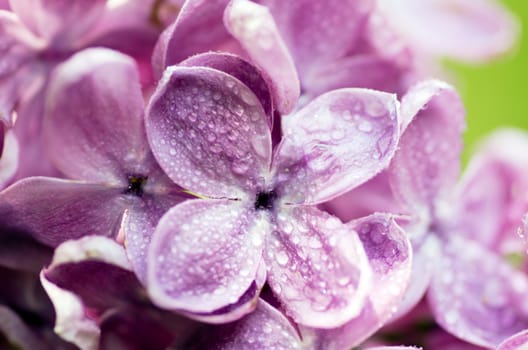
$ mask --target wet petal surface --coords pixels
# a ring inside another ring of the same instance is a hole
[[[394,95],[370,90],[356,89],[341,89],[322,95],[298,112],[283,119],[283,139],[275,156],[274,165],[277,176],[278,191],[289,201],[296,203],[314,204],[327,201],[356,187],[373,177],[387,166],[395,150],[399,135],[398,103]]]
[[[240,202],[228,200],[191,200],[174,207],[162,217],[154,234],[148,255],[148,289],[153,302],[163,308],[178,309],[196,313],[211,312],[236,302],[255,280],[261,259],[263,236],[266,232],[266,220],[259,219],[252,211]]]
[[[308,326],[324,328],[333,328],[343,324],[360,313],[371,285],[371,269],[368,264],[366,255],[355,231],[347,227],[334,217],[313,207],[290,207],[284,206],[278,210],[275,230],[267,237],[264,257],[268,271],[268,282],[287,313],[297,322]]]
[[[271,139],[268,120],[259,100],[249,88],[233,76],[214,69],[202,67],[175,67],[168,68],[152,99],[147,112],[147,131],[154,155],[166,173],[178,184],[194,193],[212,197],[240,198],[246,196],[246,191],[256,191],[264,182],[263,176],[268,172],[271,154]]]

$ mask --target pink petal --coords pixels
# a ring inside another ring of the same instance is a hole
[[[259,99],[269,119],[268,122],[271,128],[273,121],[273,113],[272,98],[267,84],[258,69],[246,61],[237,56],[229,54],[207,52],[209,53],[200,54],[191,57],[180,63],[180,65],[190,67],[195,66],[212,68],[226,73],[238,79],[250,89]]]
[[[264,257],[268,271],[268,282],[287,313],[297,322],[307,326],[323,328],[334,328],[342,325],[361,312],[371,285],[371,272],[365,253],[356,232],[342,224],[338,219],[313,207],[281,207],[277,217],[276,230],[267,237]]]
[[[10,6],[27,28],[28,28],[36,35],[48,41],[54,48],[63,49],[70,49],[80,37],[90,29],[99,18],[105,9],[106,0],[71,0],[67,1],[61,0],[10,0]]]
[[[120,195],[120,191],[101,186],[51,178],[35,177],[22,180],[9,187],[0,193],[0,209],[5,220],[14,226],[28,232],[37,240],[48,245],[55,246],[66,240],[81,237],[87,235],[103,235],[112,237],[116,235],[120,222],[120,218],[127,202]]]
[[[459,97],[448,85],[433,80],[424,82],[414,86],[402,100],[402,116],[405,125],[412,120],[402,135],[397,151],[389,169],[392,187],[396,197],[404,204],[417,211],[423,211],[427,209],[430,215],[436,210],[435,205],[442,200],[449,201],[454,192],[453,188],[459,176],[460,170],[460,154],[463,145],[461,135],[465,127],[463,106]]]
[[[271,154],[271,138],[267,118],[259,100],[248,87],[232,76],[214,69],[202,67],[175,67],[168,68],[163,79],[151,99],[147,112],[147,131],[154,155],[166,173],[178,184],[194,193],[214,197],[241,198],[246,196],[245,191],[263,186],[263,176],[269,169]]]
[[[284,39],[294,58],[304,83],[305,76],[310,75],[310,70],[343,57],[354,45],[359,36],[363,35],[363,26],[376,1],[366,0],[339,0],[321,1],[301,0],[293,1],[271,0],[263,0],[259,2],[268,7]]]
[[[271,14],[266,7],[247,0],[232,0],[226,9],[224,21],[229,32],[237,39],[256,65],[263,69],[270,79],[274,100],[279,112],[286,114],[292,111],[300,95],[300,83],[294,63]]]
[[[512,336],[504,341],[500,344],[499,345],[496,350],[522,350],[527,348],[528,344],[528,330],[524,330],[524,331],[518,333]]]
[[[285,200],[295,203],[315,204],[330,200],[358,186],[373,177],[387,166],[395,151],[399,136],[399,126],[398,103],[394,95],[370,90],[354,89],[344,89],[332,91],[319,97],[298,112],[283,119],[282,126],[284,137],[274,158],[274,167],[278,173],[277,186],[282,195],[286,196]]]
[[[223,23],[223,14],[229,0],[187,0],[181,9],[175,22],[164,31],[157,44],[153,54],[153,66],[158,76],[161,76],[166,67],[176,64],[185,59],[195,54],[210,51],[218,51],[226,46],[236,46],[236,42],[228,32]]]
[[[114,51],[103,49],[89,49],[75,55],[57,69],[48,91],[47,113],[43,128],[44,140],[50,156],[61,171],[73,178],[126,186],[127,175],[147,173],[149,167],[141,166],[151,157],[143,128],[143,101],[136,66],[130,58]]]
[[[255,280],[262,253],[262,220],[258,218],[239,201],[223,200],[191,200],[175,206],[162,217],[156,229],[149,250],[147,284],[152,301],[161,307],[193,313],[204,313],[211,312],[236,302]]]
[[[528,304],[525,300],[528,292],[528,280],[524,274],[514,269],[495,254],[480,247],[473,242],[456,236],[451,238],[444,249],[444,255],[437,265],[437,272],[432,281],[428,296],[436,320],[442,327],[458,337],[479,346],[492,348],[509,336],[528,327]]]
[[[469,2],[462,0],[434,0],[394,1],[382,2],[382,7],[387,17],[398,32],[409,42],[418,49],[433,55],[447,56],[472,62],[483,61],[503,53],[512,47],[518,34],[518,25],[510,13],[498,1],[490,0],[478,0]]]
[[[396,224],[391,216],[384,214],[376,214],[352,222],[347,225],[357,231],[362,242],[374,273],[373,285],[369,294],[367,303],[359,315],[339,328],[327,330],[310,330],[316,334],[318,341],[318,348],[347,349],[358,345],[380,328],[393,314],[405,293],[411,273],[411,258],[412,252],[410,244],[405,232]]]

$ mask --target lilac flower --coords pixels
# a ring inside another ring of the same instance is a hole
[[[151,55],[145,48],[153,47],[156,31],[149,27],[144,19],[134,15],[137,5],[110,6],[105,0],[84,1],[80,0],[65,1],[49,0],[17,0],[9,2],[13,12],[0,10],[0,40],[3,44],[0,73],[0,121],[9,127],[14,125],[14,130],[22,150],[21,154],[22,160],[15,179],[36,175],[58,176],[58,172],[42,153],[41,135],[43,106],[49,76],[55,67],[76,52],[90,45],[105,45],[119,48],[135,55],[140,60]],[[126,45],[118,41],[123,35],[123,31],[127,33]],[[144,52],[137,49],[143,47]]]
[[[61,171],[73,180],[42,177],[25,178],[0,193],[0,208],[3,220],[30,232],[40,242],[54,246],[66,240],[92,234],[115,237],[126,244],[128,253],[133,259],[136,271],[141,278],[145,275],[144,267],[145,247],[149,242],[152,231],[163,213],[186,197],[160,169],[152,155],[146,139],[143,122],[143,99],[135,63],[128,57],[109,49],[88,49],[75,55],[57,69],[49,88],[49,95],[44,122],[43,135],[50,157]]]
[[[528,287],[528,280],[524,274],[510,265],[501,255],[505,252],[498,248],[507,235],[512,236],[511,213],[523,213],[517,209],[519,199],[512,195],[512,187],[525,183],[518,181],[526,171],[513,162],[497,158],[496,153],[484,152],[474,160],[462,183],[456,185],[460,169],[459,160],[462,143],[460,135],[464,127],[463,109],[458,98],[451,88],[438,82],[427,82],[414,87],[402,100],[402,117],[405,130],[396,153],[389,168],[388,176],[396,203],[400,203],[401,211],[410,214],[411,222],[404,227],[411,235],[415,262],[409,290],[400,309],[400,316],[419,301],[428,287],[427,295],[436,320],[444,329],[466,341],[483,347],[492,348],[505,338],[526,327],[528,320],[527,308],[522,301]],[[505,142],[497,142],[499,149],[503,151]],[[414,119],[409,117],[420,111]]]
[[[290,316],[299,323],[315,327],[332,328],[343,324],[360,313],[372,283],[368,258],[356,232],[333,217],[317,209],[314,205],[328,200],[368,180],[387,165],[395,149],[399,133],[398,104],[393,95],[367,90],[338,90],[320,97],[295,114],[283,119],[282,130],[284,137],[272,154],[270,118],[262,104],[259,91],[256,95],[244,82],[227,73],[247,67],[237,57],[208,53],[193,59],[194,67],[176,66],[168,68],[149,104],[146,125],[153,153],[164,170],[176,183],[202,198],[175,206],[160,220],[149,249],[147,285],[152,298],[159,306],[185,312],[192,316],[213,311],[235,302],[255,282],[261,287],[265,277]]]

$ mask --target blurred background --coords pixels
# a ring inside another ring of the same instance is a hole
[[[517,45],[510,53],[487,64],[470,66],[450,61],[446,62],[447,67],[457,76],[455,82],[464,100],[467,111],[467,129],[465,135],[466,146],[463,157],[465,164],[479,139],[501,126],[519,127],[528,131],[528,0],[504,0],[502,1],[517,17],[521,26],[519,38]]]

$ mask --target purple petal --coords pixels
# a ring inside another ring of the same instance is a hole
[[[114,241],[105,237],[97,236],[88,236],[81,239],[66,242],[57,247],[51,265],[43,271],[42,276],[49,282],[62,289],[73,293],[80,298],[85,306],[99,313],[111,308],[125,305],[129,303],[135,303],[145,302],[145,291],[133,272],[127,258],[123,247]]]
[[[363,34],[363,26],[375,2],[370,0],[345,0],[317,1],[305,0],[297,1],[264,0],[260,2],[268,7],[275,20],[284,40],[290,49],[301,74],[301,79],[310,74],[310,70],[326,63],[332,62],[344,56],[354,45],[359,36]]]
[[[392,187],[396,197],[404,204],[418,211],[423,211],[426,207],[431,215],[434,211],[436,204],[441,200],[449,200],[449,196],[453,194],[453,188],[459,176],[460,168],[460,155],[462,147],[462,141],[461,134],[465,127],[463,106],[456,92],[443,83],[435,81],[427,81],[414,86],[402,100],[402,115],[407,123],[415,113],[419,112],[410,123],[403,133],[396,153],[389,169]]]
[[[269,78],[275,103],[279,112],[286,114],[291,112],[295,106],[300,94],[300,83],[294,63],[271,14],[266,7],[247,0],[232,0],[226,10],[224,19],[226,27],[246,51],[256,65],[263,69]]]
[[[181,9],[175,22],[163,32],[157,44],[153,54],[153,66],[159,76],[161,76],[166,67],[176,64],[185,59],[195,54],[210,51],[224,50],[225,46],[236,46],[236,43],[226,29],[223,23],[223,14],[229,0],[187,0]]]
[[[318,348],[325,349],[329,348],[342,349],[347,349],[358,345],[382,326],[392,315],[405,293],[411,272],[411,246],[405,232],[396,224],[391,216],[384,214],[376,214],[352,222],[347,225],[357,231],[362,242],[374,274],[373,285],[368,296],[368,302],[357,317],[338,328],[327,330],[311,330],[317,335],[318,343]]]
[[[273,118],[273,111],[272,100],[268,86],[258,69],[246,61],[235,55],[219,53],[210,53],[201,54],[194,56],[180,63],[180,65],[190,67],[195,66],[212,68],[226,73],[238,79],[244,84],[259,98],[260,102],[269,118],[268,123],[271,129]]]
[[[286,311],[297,322],[310,327],[333,328],[342,325],[361,312],[371,285],[371,272],[365,253],[355,231],[345,226],[336,218],[313,207],[297,207],[293,208],[283,207],[278,214],[276,230],[267,237],[264,257],[268,271],[268,282]]]
[[[26,231],[39,241],[48,245],[55,246],[66,240],[92,234],[115,237],[126,202],[120,195],[120,191],[101,186],[51,178],[37,177],[21,180],[0,193],[0,208],[2,221],[13,227]]]
[[[261,299],[259,298],[255,311],[236,322],[229,324],[212,327],[205,327],[194,335],[187,341],[186,345],[192,345],[191,348],[198,349],[237,350],[240,349],[250,350],[273,349],[298,349],[302,348],[302,343],[297,332],[287,318],[276,309]],[[179,344],[182,349],[187,347]]]
[[[46,279],[42,272],[40,278],[42,286],[46,291],[54,306],[56,318],[54,330],[57,335],[66,340],[76,345],[82,349],[96,349],[99,338],[100,331],[95,321],[86,315],[86,311],[82,303],[81,299],[70,292],[60,288]]]
[[[399,133],[398,103],[394,95],[370,90],[354,89],[334,90],[317,98],[301,110],[293,115],[283,118],[282,125],[284,137],[275,156],[274,166],[278,174],[278,187],[287,200],[296,203],[314,204],[330,200],[356,187],[373,177],[387,166],[396,149]]]
[[[49,154],[60,170],[69,176],[78,179],[125,185],[127,175],[144,173],[149,170],[141,166],[150,156],[143,128],[143,101],[136,66],[130,58],[114,51],[103,49],[89,49],[75,55],[57,69],[48,92],[47,114],[44,126],[44,141],[48,148]]]
[[[259,100],[249,88],[237,79],[218,70],[202,67],[175,67],[168,68],[163,79],[151,99],[147,112],[147,131],[154,155],[166,173],[178,184],[194,193],[214,197],[240,198],[246,195],[244,190],[254,190],[263,184],[262,174],[269,170],[271,151],[271,138],[267,118]]]
[[[431,0],[427,1],[415,0],[413,1],[386,1],[383,5],[383,9],[392,24],[406,40],[417,48],[433,55],[447,56],[472,62],[477,62],[486,60],[503,53],[512,47],[518,33],[518,25],[506,9],[497,1],[480,0],[469,2],[461,0]]]
[[[152,195],[148,194],[144,194],[141,199],[133,201],[131,205],[125,212],[123,216],[122,225],[125,238],[125,244],[128,258],[129,258],[135,273],[142,282],[146,283],[147,265],[147,248],[149,245],[156,226],[163,215],[172,207],[184,200],[181,196],[162,194]]]
[[[262,221],[239,201],[223,200],[190,200],[174,207],[162,217],[155,231],[148,254],[148,289],[153,302],[164,308],[179,309],[193,313],[208,313],[236,302],[255,280],[262,255]]]
[[[521,350],[525,349],[528,345],[528,330],[524,330],[524,331],[518,333],[512,336],[504,341],[498,346],[496,350]]]
[[[82,0],[72,0],[68,1],[58,0],[10,0],[10,4],[12,9],[19,17],[26,27],[30,29],[34,34],[46,40],[55,48],[71,48],[81,36],[89,30],[99,18],[105,9],[106,0],[94,0],[90,1]]]
[[[473,242],[454,236],[450,240],[444,249],[444,255],[437,265],[437,272],[432,281],[428,296],[436,320],[442,327],[458,337],[477,345],[490,348],[496,346],[507,337],[519,331],[528,327],[528,304],[525,299],[528,292],[528,280],[525,275],[513,268],[493,253],[482,248]]]

